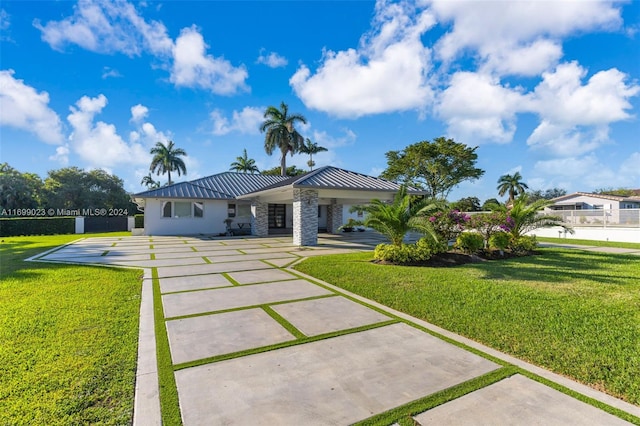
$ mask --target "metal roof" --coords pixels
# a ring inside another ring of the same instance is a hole
[[[134,197],[141,198],[178,198],[201,199],[234,199],[240,195],[258,190],[291,178],[280,176],[258,175],[233,172],[224,172],[221,173],[187,182],[183,182],[135,194]]]

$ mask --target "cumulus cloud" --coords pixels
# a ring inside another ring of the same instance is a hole
[[[70,150],[68,144],[64,144],[66,145],[56,147],[56,153],[48,157],[49,160],[56,161],[60,163],[61,165],[66,166],[69,164],[69,160]]]
[[[333,136],[329,134],[325,131],[321,131],[313,130],[311,140],[315,143],[328,149],[332,149],[336,148],[350,145],[354,143],[357,138],[356,134],[352,130],[345,128],[342,135],[338,136]]]
[[[485,67],[504,74],[535,75],[555,65],[563,53],[558,39],[578,31],[595,30],[612,30],[620,28],[622,24],[620,8],[617,1],[566,1],[550,2],[528,1],[492,2],[432,0],[429,7],[441,23],[452,23],[452,29],[437,42],[435,48],[436,56],[446,62],[452,61],[464,53],[472,51]]]
[[[452,77],[448,87],[441,93],[435,107],[435,112],[447,123],[449,135],[460,141],[467,143],[476,143],[483,140],[500,143],[507,143],[511,141],[515,132],[516,113],[524,108],[527,102],[526,98],[520,90],[502,86],[497,78],[484,74],[472,72],[457,72]]]
[[[9,126],[33,133],[43,142],[54,144],[60,144],[63,140],[61,121],[59,117],[48,105],[50,100],[47,92],[37,92],[35,88],[25,84],[23,80],[14,78],[15,70],[0,70],[0,103],[2,107],[2,114],[0,114],[0,125]]]
[[[89,163],[91,167],[106,168],[124,164],[136,165],[149,164],[150,156],[147,150],[141,145],[137,143],[127,144],[118,134],[115,126],[101,121],[95,122],[95,116],[101,113],[108,101],[104,95],[100,95],[94,98],[84,96],[76,102],[75,106],[70,107],[71,114],[68,115],[67,119],[73,130],[69,138],[70,146],[81,158]]]
[[[147,107],[140,104],[138,104],[132,107],[131,108],[131,117],[130,121],[133,122],[139,122],[145,118],[148,114],[148,110],[149,111]]]
[[[54,50],[62,50],[68,45],[75,45],[94,52],[106,54],[121,53],[131,57],[139,56],[143,53],[150,53],[162,61],[164,67],[170,71],[169,80],[177,86],[205,89],[217,94],[230,95],[240,91],[248,91],[246,81],[248,74],[244,66],[235,67],[226,59],[206,54],[207,46],[202,35],[195,27],[184,28],[175,42],[169,36],[166,28],[162,22],[144,19],[134,5],[124,0],[81,0],[74,7],[73,15],[58,21],[52,21],[42,24],[37,20],[32,24],[42,32],[42,40],[49,44]],[[103,78],[120,75],[115,69],[103,72]]]
[[[217,94],[230,95],[240,91],[248,91],[248,87],[245,83],[248,74],[244,66],[236,67],[232,66],[230,62],[222,58],[217,58],[206,54],[207,47],[202,36],[195,27],[183,29],[172,50],[174,60],[170,80],[177,86],[182,86],[208,89]]]
[[[267,54],[265,54],[265,49],[261,49],[260,53],[256,61],[258,64],[262,64],[266,65],[271,68],[285,67],[288,63],[287,59],[275,52],[270,52]]]
[[[314,74],[304,63],[288,81],[297,95],[308,108],[316,109],[341,117],[357,118],[365,115],[414,109],[422,111],[431,101],[433,94],[428,79],[430,67],[430,50],[421,43],[421,36],[436,23],[429,11],[417,11],[416,5],[408,2],[394,4],[379,0],[377,4],[371,31],[362,37],[359,48],[336,52],[325,51],[320,65]]]
[[[102,79],[113,78],[117,78],[122,77],[122,75],[118,70],[110,68],[111,67],[103,67]]]
[[[221,110],[216,109],[209,114],[212,121],[213,127],[212,133],[215,135],[224,135],[235,131],[244,134],[259,134],[259,129],[260,125],[264,120],[264,116],[265,107],[248,107],[248,106],[239,111],[234,110],[230,119],[225,116]]]

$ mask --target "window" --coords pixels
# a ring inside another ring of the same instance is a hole
[[[322,217],[321,216],[321,206],[318,206],[318,218]]]
[[[162,203],[162,217],[165,218],[190,218],[188,217],[202,218],[204,211],[204,202],[190,202],[166,201]]]
[[[250,217],[251,215],[251,208],[250,204],[238,204],[237,207],[237,215],[240,217]]]
[[[235,217],[236,215],[236,205],[234,204],[228,204],[228,217],[231,218]]]

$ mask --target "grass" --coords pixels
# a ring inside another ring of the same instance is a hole
[[[27,262],[23,259],[77,239],[77,235],[4,237],[0,249],[0,424],[22,425],[41,424],[100,424],[111,425],[130,424],[132,420],[138,333],[138,320],[142,271],[85,266]],[[127,233],[88,234],[81,237],[130,235]]]
[[[429,268],[380,265],[371,263],[371,253],[344,254],[309,258],[296,266],[298,270],[388,306],[574,379],[638,405],[640,401],[640,272],[639,257],[561,249],[540,249],[540,255],[501,261],[492,261],[452,268]]]
[[[536,237],[539,242],[545,242],[563,244],[571,244],[591,246],[602,247],[612,247],[634,249],[640,249],[640,243],[627,243],[623,242],[603,241],[588,240],[567,238],[540,237]]]

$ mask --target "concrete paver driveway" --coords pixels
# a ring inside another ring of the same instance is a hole
[[[158,377],[171,374],[176,386],[182,422],[187,425],[344,425],[357,422],[504,368],[504,362],[498,363],[424,331],[430,329],[616,407],[640,416],[640,409],[457,336],[285,268],[302,257],[371,249],[380,239],[368,232],[344,237],[320,237],[318,246],[301,249],[290,245],[290,237],[274,238],[211,239],[204,237],[136,237],[84,239],[39,257],[38,260],[72,262],[146,268],[141,307],[140,340],[134,423],[138,425],[161,424]],[[517,373],[414,417],[421,424],[628,424],[621,419]],[[167,345],[172,368],[159,371],[155,345]],[[154,292],[161,306],[161,317],[154,319]],[[160,321],[160,334],[156,336],[155,321]]]

